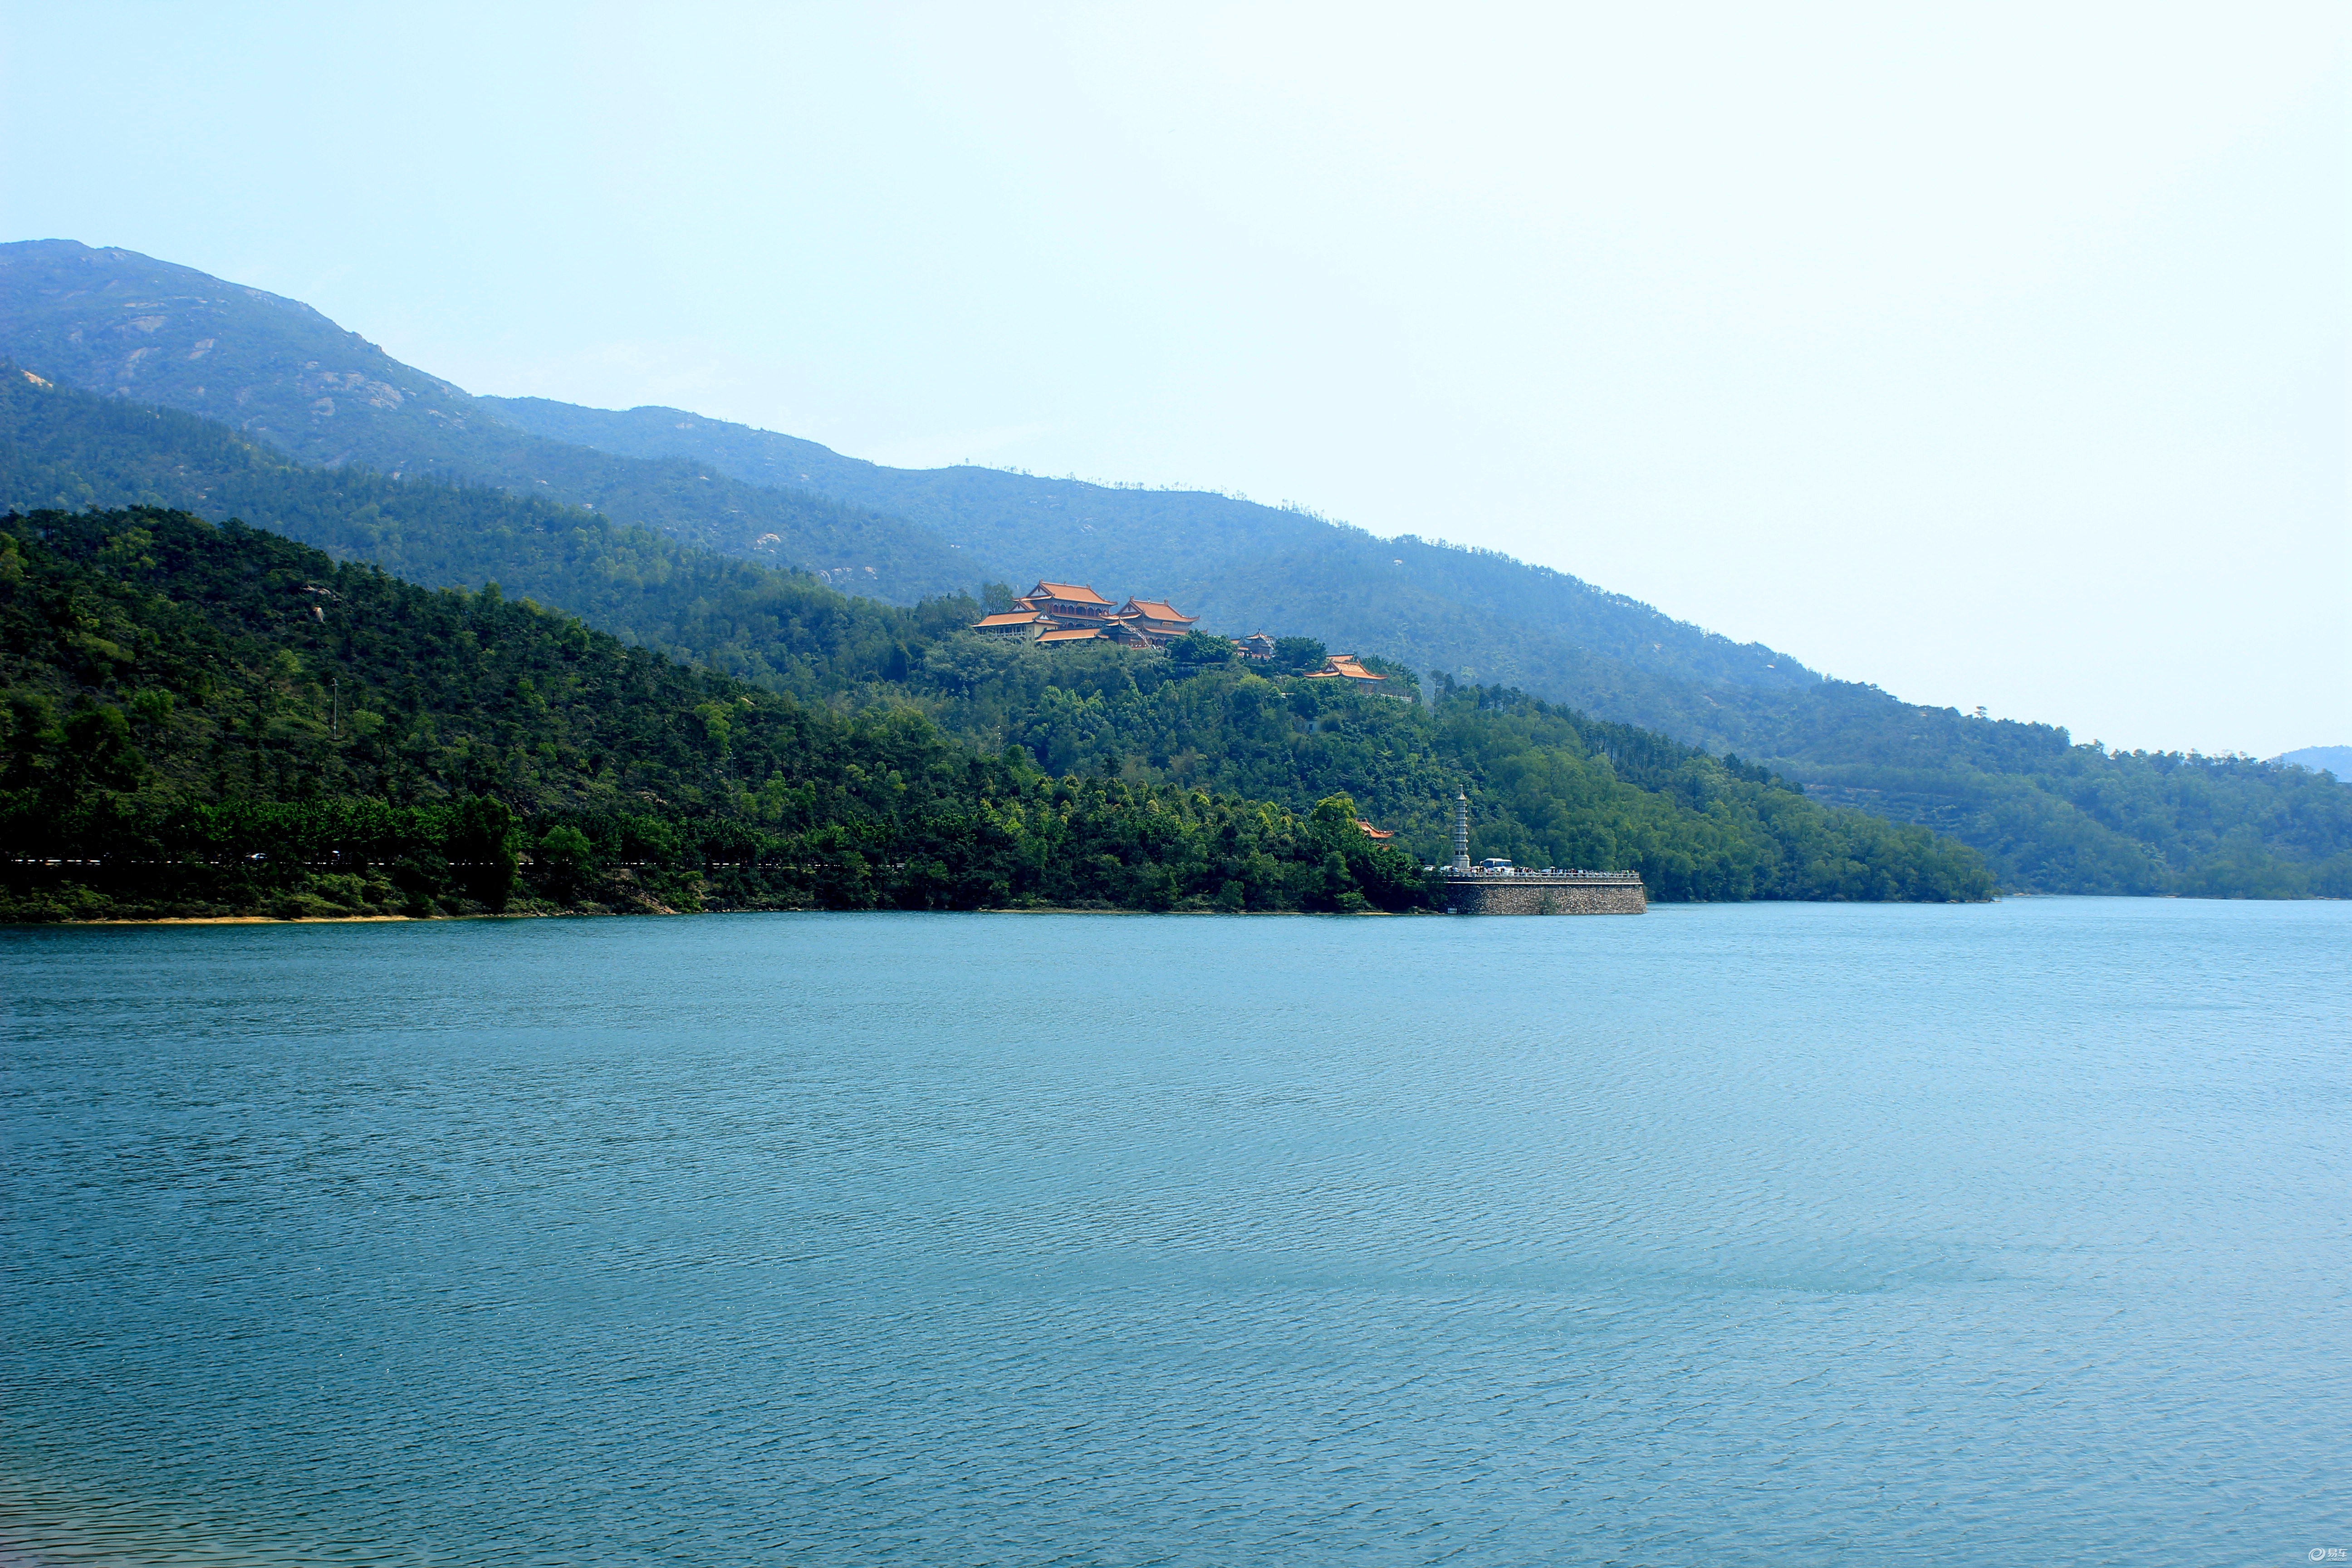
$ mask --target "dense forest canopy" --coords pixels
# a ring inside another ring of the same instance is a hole
[[[140,510],[0,519],[0,845],[6,852],[0,918],[29,919],[262,910],[302,914],[552,909],[1108,907],[1358,910],[1426,907],[1426,878],[1408,857],[1363,837],[1343,795],[1300,813],[1199,790],[1044,774],[1018,750],[992,756],[955,742],[909,709],[848,718],[670,660],[499,592],[429,591],[257,530]]]
[[[1402,692],[1363,691],[1349,682],[1268,675],[1237,663],[1196,667],[1109,647],[1054,649],[961,635],[927,646],[901,682],[950,731],[982,744],[1010,740],[1048,770],[1184,784],[1297,804],[1344,790],[1424,864],[1447,858],[1453,798],[1459,788],[1475,795],[1473,852],[1528,864],[1639,870],[1655,899],[1945,899],[1985,896],[1991,884],[1979,858],[1958,845],[1857,812],[1826,809],[1769,773],[1626,726],[1605,724],[1509,691],[1447,687],[1433,705],[1419,700],[1412,672],[1370,658]]]
[[[142,510],[10,517],[0,538],[9,768],[0,784],[22,914],[135,907],[240,908],[264,897],[348,908],[499,906],[518,889],[544,902],[944,907],[1029,901],[1174,908],[1418,908],[1430,899],[1420,861],[1360,834],[1358,803],[1333,788],[1299,810],[1242,797],[1243,770],[1183,781],[1119,762],[1098,730],[1058,777],[1035,760],[1055,742],[1045,729],[995,752],[960,742],[907,704],[875,704],[848,717],[634,648],[498,590],[431,592],[238,524],[217,529],[183,513]],[[1521,794],[1563,813],[1549,842],[1628,855],[1657,877],[1662,896],[1982,897],[1990,881],[1968,852],[1856,813],[1832,812],[1692,755],[1667,761],[1717,786],[1780,797],[1745,817],[1627,784],[1563,750],[1553,763],[1586,772],[1578,795],[1539,786]],[[1350,756],[1380,752],[1388,767],[1352,770],[1394,792],[1446,782],[1362,721],[1426,714],[1417,704],[1208,667],[1157,683],[1155,710],[1128,671],[1097,658],[1097,691],[1046,699],[1049,711],[1127,711],[1208,727],[1244,709],[1307,743],[1284,794],[1348,774]],[[971,653],[964,719],[1012,691],[997,655],[1040,655],[960,635],[933,647]],[[105,875],[43,866],[28,883],[26,861],[104,860]],[[1816,842],[1773,836],[1769,822],[1801,818]],[[1257,779],[1286,771],[1270,747]]]
[[[1343,789],[1297,812],[1204,782],[1147,778],[1102,752],[1057,778],[1034,762],[1042,735],[993,753],[961,744],[907,705],[880,705],[848,718],[635,648],[497,590],[433,593],[264,532],[158,510],[10,516],[0,536],[8,770],[0,779],[19,914],[131,908],[238,908],[271,897],[298,908],[499,908],[519,891],[546,902],[961,907],[987,902],[1100,902],[1140,908],[1426,908],[1419,861],[1364,837]],[[1988,881],[1968,852],[1779,790],[1785,812],[1847,827],[1834,847],[1880,856],[1879,880],[1812,889],[1754,879],[1777,843],[1729,831],[1671,795],[1598,779],[1584,818],[1629,828],[1608,845],[1652,856],[1662,877],[1701,867],[1685,896],[1983,896]],[[1421,716],[1419,705],[1290,683],[1332,715],[1294,725],[1277,684],[1234,669],[1171,679],[1206,701],[1226,682],[1317,750],[1347,743],[1352,709]],[[26,862],[102,860],[100,872]],[[1008,650],[963,637],[982,658]]]

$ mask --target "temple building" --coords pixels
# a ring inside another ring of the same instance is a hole
[[[989,635],[1017,637],[1024,640],[1042,640],[1043,635],[1053,630],[1055,624],[1051,617],[1034,611],[1015,611],[990,615],[972,624],[971,629]]]
[[[1307,679],[1342,679],[1351,681],[1367,683],[1382,681],[1388,678],[1374,673],[1363,668],[1356,656],[1349,654],[1338,654],[1328,656],[1324,668],[1307,674]]]
[[[1114,613],[1114,616],[1156,646],[1186,634],[1195,626],[1198,618],[1185,616],[1166,602],[1139,600],[1131,597]]]
[[[1276,652],[1275,639],[1267,633],[1260,630],[1244,638],[1233,639],[1235,649],[1242,658],[1257,662],[1270,661]]]
[[[1015,600],[1014,609],[1045,615],[1055,621],[1057,629],[1102,626],[1117,614],[1110,603],[1088,585],[1040,581],[1029,593]]]

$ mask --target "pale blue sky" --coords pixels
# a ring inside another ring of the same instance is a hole
[[[2352,739],[2352,524],[2347,513],[2347,10],[2340,5],[1843,7],[888,6],[123,5],[0,4],[0,236],[118,244],[305,300],[409,362],[476,390],[614,405],[669,402],[910,466],[970,459],[1058,474],[1224,488],[1360,523],[1500,547],[1915,699],[2070,724],[2083,740],[2260,752]]]

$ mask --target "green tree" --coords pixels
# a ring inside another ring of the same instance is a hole
[[[1297,674],[1319,668],[1327,659],[1328,650],[1322,642],[1310,637],[1278,637],[1275,641],[1275,652],[1269,666],[1275,673]]]
[[[547,830],[536,845],[533,854],[536,879],[555,900],[568,903],[582,898],[594,883],[597,868],[594,847],[588,836],[575,826],[559,825]]]
[[[1237,656],[1230,639],[1193,630],[1170,640],[1166,647],[1167,655],[1179,665],[1195,668],[1230,664]]]
[[[496,913],[507,908],[517,881],[520,859],[516,843],[518,824],[514,812],[505,802],[490,796],[470,796],[460,801],[447,844],[447,859],[467,894]]]

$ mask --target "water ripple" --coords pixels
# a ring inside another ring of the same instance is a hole
[[[2347,1545],[2347,1056],[2352,921],[2342,907],[2030,900],[1975,910],[1664,908],[1638,921],[802,917],[0,933],[5,1251],[0,1349],[0,1568],[51,1563],[1094,1563],[1675,1562],[2279,1563]]]

